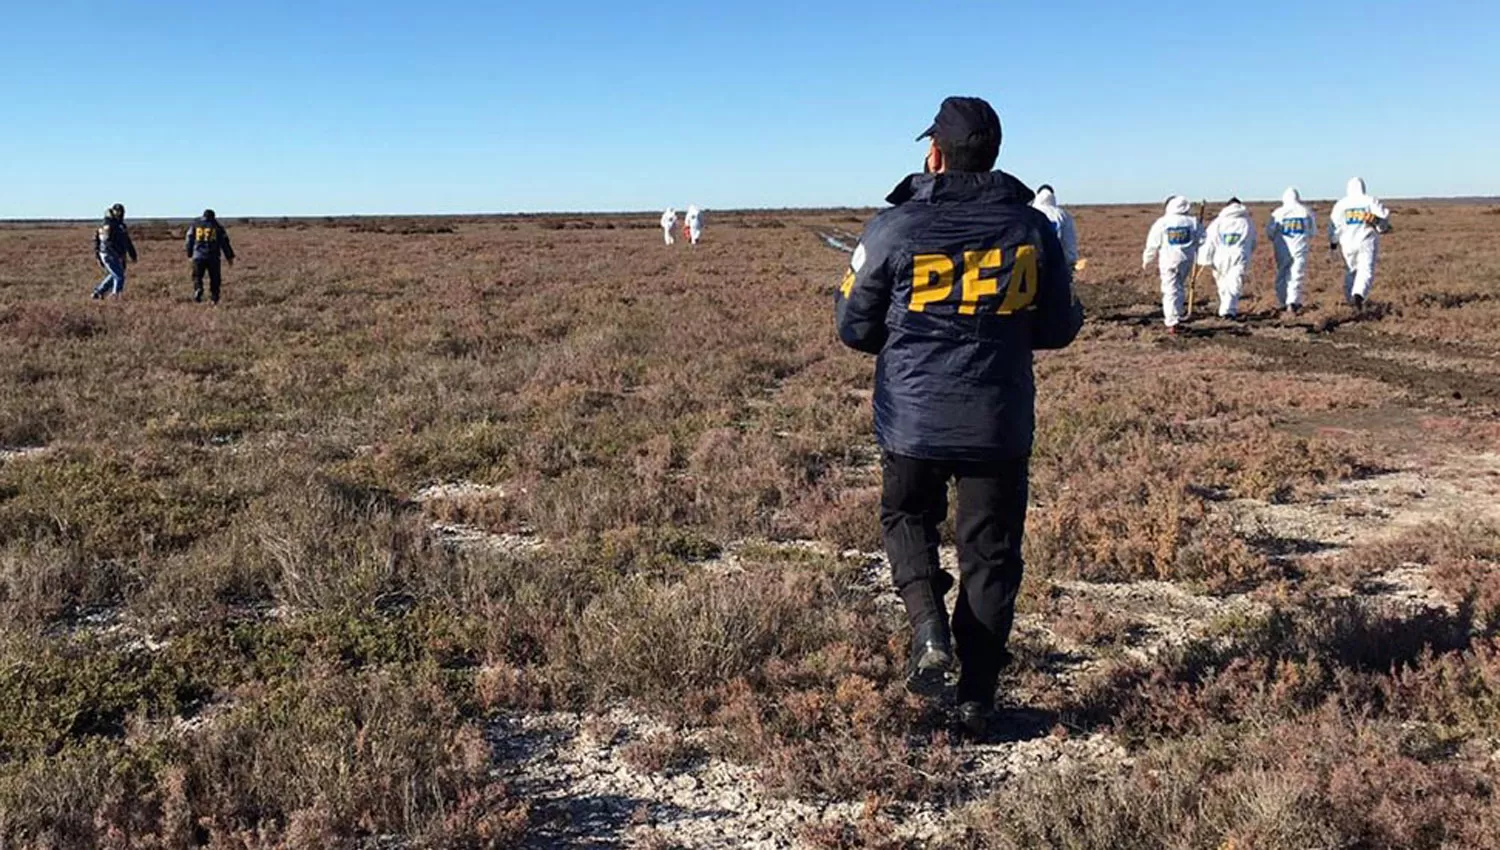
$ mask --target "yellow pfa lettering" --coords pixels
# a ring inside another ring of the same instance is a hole
[[[921,254],[913,257],[913,270],[912,293],[909,309],[914,312],[924,312],[929,304],[941,302],[950,296],[954,287],[955,262],[947,256],[938,254]]]
[[[997,277],[1003,266],[1004,258],[1002,249],[996,248],[981,252],[973,251],[964,253],[964,271],[962,277],[962,300],[958,308],[958,313],[964,315],[974,315],[977,311],[980,299],[995,295],[998,290]]]
[[[847,270],[842,282],[840,289],[842,295],[846,300],[851,294],[856,282],[856,274],[852,268]]]
[[[1023,244],[1015,250],[1014,263],[1004,299],[997,312],[1001,315],[1008,315],[1031,308],[1037,295],[1038,265],[1035,245]]]

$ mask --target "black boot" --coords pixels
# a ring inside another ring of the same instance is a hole
[[[984,739],[992,732],[994,725],[995,711],[992,703],[977,701],[966,701],[960,703],[957,708],[957,720],[961,733],[975,739]]]
[[[942,619],[930,619],[917,624],[914,628],[906,685],[909,692],[923,696],[936,697],[941,695],[953,671],[955,660],[947,624]]]

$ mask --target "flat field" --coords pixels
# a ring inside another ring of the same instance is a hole
[[[1203,319],[1175,340],[1162,335],[1154,279],[1139,273],[1139,249],[1155,207],[1078,208],[1089,323],[1072,349],[1041,356],[1026,590],[1003,694],[1005,731],[981,742],[951,735],[947,713],[902,693],[904,623],[879,550],[869,359],[841,349],[832,331],[831,296],[846,260],[824,240],[857,234],[867,212],[710,213],[705,244],[663,248],[654,215],[227,222],[239,253],[219,309],[193,304],[177,229],[143,222],[134,228],[142,258],[121,301],[91,302],[90,227],[0,226],[0,848],[542,847],[1495,848],[1500,835],[1500,207],[1398,201],[1370,311],[1356,318],[1338,303],[1339,271],[1316,251],[1308,313],[1293,323],[1272,314],[1270,251],[1257,254],[1244,325]]]

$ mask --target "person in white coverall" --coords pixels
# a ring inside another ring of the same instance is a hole
[[[1191,204],[1184,196],[1172,196],[1167,201],[1164,215],[1154,223],[1149,231],[1141,266],[1148,271],[1153,260],[1157,260],[1160,273],[1165,326],[1174,333],[1184,311],[1186,288],[1201,237],[1199,223],[1190,215]]]
[[[1282,204],[1272,212],[1266,227],[1266,235],[1274,250],[1277,269],[1275,288],[1278,308],[1296,313],[1300,312],[1303,288],[1307,274],[1307,261],[1316,231],[1315,215],[1302,201],[1297,188],[1287,188],[1282,197]]]
[[[660,221],[664,234],[664,241],[667,246],[671,246],[675,244],[675,240],[673,232],[677,222],[677,212],[670,208],[663,213]]]
[[[701,238],[703,225],[701,210],[694,205],[690,205],[687,210],[686,219],[691,244],[697,245]]]
[[[1058,206],[1054,190],[1050,185],[1044,184],[1038,190],[1032,206],[1043,213],[1052,223],[1062,245],[1065,260],[1070,268],[1075,266],[1079,259],[1076,230],[1073,218],[1067,211]]]
[[[1257,235],[1250,212],[1237,198],[1233,197],[1207,229],[1196,260],[1199,265],[1212,266],[1217,284],[1219,308],[1218,315],[1224,318],[1236,318],[1244,281],[1256,243]]]
[[[1388,209],[1378,200],[1367,193],[1365,182],[1357,177],[1349,180],[1346,196],[1334,206],[1329,223],[1330,249],[1341,249],[1346,268],[1344,291],[1345,299],[1357,309],[1362,309],[1369,295],[1378,258],[1380,235],[1390,230]]]

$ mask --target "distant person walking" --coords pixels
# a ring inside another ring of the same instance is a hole
[[[1199,222],[1190,215],[1191,204],[1186,197],[1172,196],[1166,202],[1164,215],[1154,222],[1148,234],[1142,260],[1142,268],[1148,271],[1153,261],[1157,262],[1160,275],[1164,322],[1170,333],[1174,333],[1183,316],[1188,281],[1202,235]]]
[[[222,276],[221,258],[232,266],[236,257],[227,232],[218,221],[214,210],[206,209],[198,220],[187,230],[185,248],[192,265],[193,299],[200,304],[203,299],[203,287],[205,272],[210,280],[210,304],[217,305],[220,301]]]
[[[103,222],[96,231],[94,242],[95,255],[100,265],[106,272],[106,276],[94,290],[92,299],[103,299],[106,295],[121,296],[125,290],[128,263],[137,261],[138,257],[125,222],[125,207],[118,203],[106,210]]]
[[[1291,187],[1284,192],[1281,205],[1272,212],[1266,227],[1266,235],[1274,250],[1277,269],[1275,287],[1278,309],[1290,311],[1294,315],[1301,312],[1302,294],[1307,274],[1307,261],[1316,229],[1315,215],[1302,201],[1298,189]]]
[[[1213,267],[1218,291],[1219,317],[1232,319],[1238,318],[1238,307],[1257,237],[1251,213],[1238,198],[1232,198],[1207,229],[1197,259],[1199,265]]]
[[[660,221],[664,236],[664,241],[666,246],[671,246],[675,244],[675,240],[673,232],[677,224],[678,217],[675,209],[669,208],[663,213]]]
[[[907,176],[887,199],[893,206],[878,213],[866,227],[835,300],[836,328],[844,345],[876,356],[874,402],[875,433],[882,452],[881,522],[892,574],[913,630],[906,685],[915,694],[939,696],[957,660],[958,719],[970,733],[983,735],[990,725],[1000,673],[1010,656],[1007,651],[1023,569],[1022,546],[1028,499],[1029,461],[1034,435],[1034,350],[1063,348],[1073,341],[1084,320],[1061,245],[1048,218],[1029,206],[1035,195],[1011,174],[993,170],[1001,144],[1001,126],[995,111],[982,99],[953,97],[944,100],[933,124],[919,139],[930,139],[924,173]],[[950,627],[944,597],[955,581],[939,562],[940,528],[947,515],[950,481],[956,485],[959,589]]]
[[[697,245],[701,239],[703,230],[703,224],[702,211],[694,205],[690,205],[687,210],[686,215],[686,224],[688,232],[688,236],[691,244]]]
[[[1390,212],[1379,200],[1369,195],[1364,181],[1357,177],[1348,182],[1346,196],[1334,205],[1329,224],[1330,250],[1341,250],[1346,269],[1344,288],[1345,299],[1358,311],[1362,310],[1371,290],[1378,259],[1380,237],[1391,230],[1389,222]]]
[[[1070,268],[1075,268],[1079,260],[1076,229],[1073,217],[1058,205],[1053,187],[1048,184],[1044,184],[1038,188],[1032,206],[1042,212],[1053,225],[1063,248],[1065,258]]]

